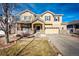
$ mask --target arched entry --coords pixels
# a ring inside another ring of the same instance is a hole
[[[42,24],[38,23],[33,25],[34,30],[39,31],[43,29]]]
[[[44,30],[44,23],[41,21],[38,20],[32,23],[32,30],[41,31],[39,30]]]

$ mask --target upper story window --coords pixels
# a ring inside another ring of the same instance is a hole
[[[45,16],[45,21],[50,21],[50,16]]]
[[[31,16],[24,16],[24,20],[26,21],[30,21],[31,20]]]
[[[20,20],[20,16],[16,16],[16,20]]]
[[[59,17],[54,17],[54,21],[59,21]]]

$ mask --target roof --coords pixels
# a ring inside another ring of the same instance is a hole
[[[26,12],[29,12],[35,15],[37,15],[35,13],[28,9],[24,10],[19,13],[15,15],[17,16],[20,15]],[[53,15],[59,16],[63,16],[65,14],[56,14],[48,10],[39,15],[42,15],[46,13],[51,13]]]
[[[30,21],[17,21],[17,23],[33,23]]]
[[[43,20],[35,20],[33,21],[32,22],[32,23],[38,21],[45,23],[44,22]]]
[[[23,21],[21,20],[16,22],[19,23],[32,23],[38,21],[45,23],[43,22],[45,21],[38,19],[36,19],[32,21]]]
[[[79,24],[79,20],[75,20],[68,23],[69,24]]]
[[[20,15],[26,12],[29,12],[35,15],[35,13],[27,9],[20,12],[21,13],[15,14],[17,15],[15,16]]]
[[[63,22],[62,25],[68,25],[68,22]]]
[[[59,16],[63,16],[65,14],[56,14],[48,10],[41,14],[42,15],[47,13],[51,13],[53,15]]]
[[[48,13],[50,13],[54,15],[56,14],[48,10],[44,12],[40,15],[42,15]]]

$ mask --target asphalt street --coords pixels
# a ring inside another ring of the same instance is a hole
[[[79,56],[79,38],[71,37],[73,36],[63,35],[59,35],[54,34],[50,35],[47,35],[52,44],[54,44],[59,51],[65,56]]]

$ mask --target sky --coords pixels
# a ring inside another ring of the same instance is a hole
[[[56,14],[64,14],[63,17],[63,22],[69,22],[75,20],[79,20],[79,3],[18,3],[20,4],[16,4],[15,8],[13,9],[12,14],[16,15],[18,13],[26,9],[28,9],[37,14],[40,14],[48,10]]]

